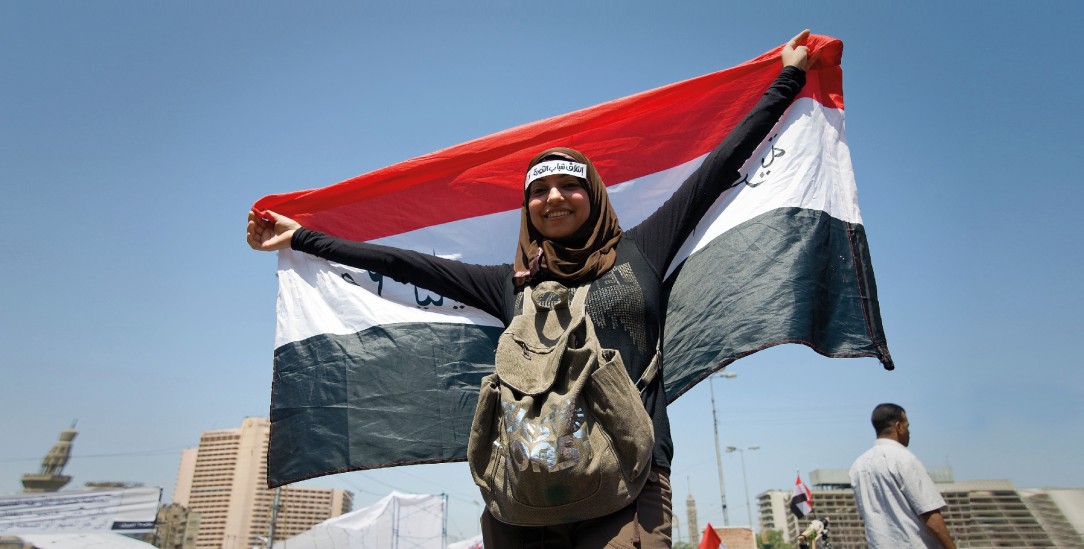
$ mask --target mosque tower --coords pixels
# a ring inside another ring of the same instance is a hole
[[[696,508],[694,499],[690,490],[690,492],[687,498],[687,524],[690,543],[693,547],[698,547],[700,542]]]
[[[44,457],[40,473],[22,475],[22,482],[25,491],[29,493],[42,492],[56,492],[71,481],[71,477],[61,474],[69,459],[73,440],[77,434],[74,422],[72,427],[61,432],[59,440]]]

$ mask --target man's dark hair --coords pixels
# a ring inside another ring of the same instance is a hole
[[[894,425],[897,421],[902,421],[905,411],[901,406],[891,403],[882,403],[875,407],[871,416],[871,421],[877,435],[881,435]]]

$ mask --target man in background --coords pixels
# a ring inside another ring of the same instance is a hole
[[[941,510],[947,505],[921,462],[907,448],[910,440],[909,423],[905,410],[896,404],[887,403],[876,406],[870,419],[878,436],[874,446],[856,459],[849,473],[859,512],[864,522],[867,541],[870,549],[913,547],[936,549],[955,549],[956,545],[948,531]]]

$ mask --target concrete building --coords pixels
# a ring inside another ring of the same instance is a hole
[[[772,490],[760,493],[757,497],[759,524],[759,530],[762,534],[765,530],[776,530],[781,532],[785,543],[794,544],[800,528],[797,517],[789,511],[789,502],[791,495],[790,491]]]
[[[757,549],[755,532],[751,526],[735,527],[725,527],[717,528],[712,526],[720,540],[720,548],[731,549]]]
[[[199,513],[189,510],[180,504],[165,505],[160,508],[156,518],[156,529],[151,542],[160,549],[195,549],[199,523]]]
[[[1019,491],[1025,503],[1058,547],[1079,548],[1084,549],[1084,501],[1084,489],[1055,489],[1035,490],[1029,489]]]
[[[190,513],[199,513],[199,524],[195,547],[199,549],[246,549],[256,545],[263,546],[270,531],[272,507],[276,491],[266,488],[266,460],[271,422],[266,418],[246,418],[240,428],[209,431],[202,434],[198,448],[182,452],[173,502],[184,506]],[[304,532],[320,522],[351,511],[353,494],[339,489],[287,487],[281,490],[279,508],[276,519],[275,540],[282,540]]]
[[[1008,480],[954,481],[949,467],[928,470],[947,504],[944,514],[947,525],[959,548],[984,548],[991,547],[1084,549],[1084,489],[1017,490]],[[832,546],[841,549],[866,549],[864,526],[858,513],[847,471],[840,469],[814,470],[810,475],[814,515],[799,521],[789,510],[790,492],[781,490],[764,492],[758,495],[761,530],[770,529],[782,531],[785,541],[793,543],[812,518],[829,518]]]

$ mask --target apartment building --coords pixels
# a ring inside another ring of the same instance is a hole
[[[271,530],[272,509],[276,491],[266,487],[266,460],[271,422],[266,418],[245,418],[240,428],[216,430],[202,433],[198,447],[182,452],[173,501],[199,516],[195,547],[199,549],[246,549],[256,546],[264,546]],[[301,533],[323,521],[350,511],[352,507],[352,493],[338,489],[284,487],[279,494],[279,507],[275,523],[275,540],[285,539]]]

